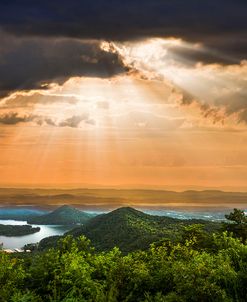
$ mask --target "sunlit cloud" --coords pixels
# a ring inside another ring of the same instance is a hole
[[[18,182],[23,178],[26,183],[67,183],[84,183],[110,185],[149,185],[170,186],[177,184],[184,188],[189,186],[244,187],[246,176],[246,145],[247,139],[246,118],[246,80],[247,66],[245,60],[239,64],[212,63],[210,58],[216,54],[201,43],[194,43],[175,38],[153,38],[144,40],[119,42],[97,42],[97,51],[107,57],[118,58],[121,72],[111,73],[107,76],[82,74],[75,76],[69,76],[61,82],[51,79],[42,83],[42,87],[31,87],[27,90],[19,89],[11,91],[0,100],[0,129],[1,147],[0,171],[6,182]],[[82,61],[97,65],[93,58],[82,56]]]
[[[247,67],[246,60],[237,65],[204,64],[203,62],[198,62],[194,64],[183,58],[182,54],[173,56],[171,49],[175,50],[179,48],[202,52],[210,52],[210,50],[203,48],[203,45],[197,44],[190,44],[179,39],[164,39],[158,38],[143,41],[118,43],[109,42],[103,42],[101,46],[103,50],[119,54],[122,59],[123,64],[127,66],[133,74],[147,80],[156,80],[161,81],[174,88],[174,93],[177,93],[182,104],[198,104],[198,108],[202,111],[205,118],[212,117],[213,122],[224,121],[224,118],[231,115],[235,116],[235,122],[246,122],[245,118],[245,114],[247,107]]]

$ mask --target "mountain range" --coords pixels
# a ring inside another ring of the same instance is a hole
[[[235,207],[240,208],[246,208],[247,202],[247,192],[225,192],[214,190],[177,192],[160,190],[128,189],[51,189],[47,189],[0,188],[0,203],[2,207],[17,206],[41,206],[45,209],[63,204],[67,204],[73,206],[83,208],[86,210],[91,209],[95,209],[103,211],[132,204],[135,207],[143,207],[145,204],[147,209],[196,209],[201,210],[205,209],[220,210],[228,210]]]

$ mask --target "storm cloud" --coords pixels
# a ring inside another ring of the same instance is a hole
[[[169,36],[178,37],[190,41],[203,43],[208,46],[212,46],[220,51],[224,51],[228,55],[240,60],[245,57],[247,48],[247,39],[246,35],[247,21],[246,15],[247,5],[246,0],[205,0],[201,1],[195,0],[158,0],[154,1],[146,0],[116,0],[112,1],[108,0],[84,1],[77,0],[31,1],[33,0],[13,1],[2,0],[0,6],[0,25],[3,29],[16,35],[70,37],[88,39],[129,40],[150,37],[165,37]]]
[[[236,114],[239,122],[247,122],[246,64],[247,44],[247,2],[243,0],[172,0],[141,0],[98,0],[94,1],[88,0],[81,1],[77,0],[31,1],[32,0],[14,1],[3,0],[0,4],[0,98],[3,98],[16,91],[23,91],[49,89],[51,83],[62,84],[72,77],[91,77],[110,78],[125,72],[139,73],[143,79],[149,80],[145,73],[141,73],[144,64],[125,64],[119,52],[105,51],[101,46],[102,41],[117,43],[133,42],[138,43],[153,37],[167,38],[171,37],[179,39],[184,43],[165,45],[164,56],[159,58],[161,63],[165,61],[165,65],[176,66],[184,70],[183,79],[190,79],[185,86],[172,82],[182,95],[181,103],[189,105],[197,102],[204,117],[213,116],[215,121],[220,120],[219,113],[223,107],[225,117]],[[43,95],[40,91],[30,97],[23,98],[17,96],[9,98],[1,108],[10,109],[21,107],[30,107],[36,104],[66,103],[76,104],[78,99],[74,97]],[[53,126],[76,127],[81,123],[76,115],[66,120],[58,122],[48,118],[37,121]],[[13,120],[17,123],[22,122],[19,115],[3,117],[3,123]],[[107,103],[99,102],[97,108],[108,109]],[[160,73],[154,73],[157,80],[161,78]],[[153,70],[154,64],[150,64],[148,72]],[[88,119],[88,123],[95,124],[94,120]]]
[[[86,76],[109,77],[125,71],[117,55],[105,52],[99,48],[99,42],[93,41],[83,41],[75,39],[61,38],[18,38],[0,32],[1,43],[0,48],[0,97],[3,97],[14,91],[20,90],[43,89],[47,87],[47,83],[51,82],[62,83],[71,77],[76,76]]]

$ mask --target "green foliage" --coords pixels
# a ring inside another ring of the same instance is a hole
[[[18,292],[14,294],[10,301],[13,302],[42,302],[42,299],[34,293],[29,291],[28,291],[25,293]]]
[[[229,214],[230,215],[225,215],[226,219],[227,219],[237,224],[242,224],[247,223],[247,216],[245,214],[243,210],[238,209],[234,208],[234,211]]]
[[[28,223],[33,224],[46,224],[57,225],[55,224],[62,225],[73,225],[79,223],[84,223],[94,216],[94,215],[87,213],[81,211],[75,208],[71,207],[67,205],[65,205],[58,208],[52,212],[50,213],[39,216],[37,216],[27,219]]]
[[[19,289],[23,287],[25,275],[25,272],[23,268],[22,262],[17,259],[13,258],[14,259],[10,258],[6,253],[0,252],[0,301],[2,302],[9,301],[9,298],[18,293]]]
[[[73,302],[77,301],[104,302],[115,302],[119,301],[132,302],[176,302],[192,301],[199,302],[235,301],[242,302],[247,300],[247,246],[226,233],[211,235],[210,242],[206,248],[200,245],[205,234],[201,226],[197,225],[184,228],[181,243],[166,240],[162,243],[151,245],[147,251],[138,251],[123,255],[117,247],[107,252],[97,252],[92,248],[88,239],[84,237],[75,238],[68,236],[58,242],[56,248],[52,248],[43,252],[30,254],[28,258],[18,259],[14,256],[0,253],[0,301],[7,302],[41,302],[52,301]]]
[[[242,302],[247,301],[247,246],[241,235],[235,227],[234,232],[218,232],[218,224],[199,221],[185,221],[148,215],[130,208],[124,208],[105,215],[101,215],[93,219],[83,228],[75,229],[71,234],[61,238],[56,237],[55,244],[52,238],[44,240],[43,244],[46,249],[25,254],[8,255],[0,252],[0,302],[125,302],[226,302],[235,301]],[[231,221],[228,225],[238,227],[247,225],[241,213],[234,211],[233,215],[229,215]],[[93,240],[93,247],[87,237],[80,235],[87,233]]]
[[[244,242],[246,242],[247,238],[247,217],[244,212],[244,211],[235,208],[233,212],[232,211],[229,215],[225,215],[226,219],[230,222],[223,224],[223,229],[233,234],[234,237],[239,238]]]
[[[96,249],[99,251],[111,250],[114,246],[118,246],[122,252],[127,253],[139,249],[143,250],[147,249],[151,243],[156,242],[165,238],[175,241],[180,239],[181,233],[185,226],[189,226],[193,224],[201,224],[204,228],[206,232],[211,232],[216,231],[220,228],[220,224],[202,220],[183,220],[162,216],[149,215],[129,207],[123,207],[125,208],[120,208],[107,214],[99,215],[92,219],[82,226],[72,230],[67,234],[71,234],[76,237],[77,236],[84,235],[91,240]]]
[[[211,249],[213,244],[212,239],[212,235],[209,233],[205,231],[205,227],[201,224],[192,224],[194,225],[185,226],[182,231],[181,240],[182,243],[187,244],[193,245],[194,250],[195,249],[199,249],[204,250]]]
[[[0,224],[0,235],[3,236],[22,236],[32,234],[40,231],[40,227],[33,227],[30,225],[4,225]]]

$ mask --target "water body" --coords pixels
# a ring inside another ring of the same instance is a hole
[[[23,236],[14,236],[10,237],[4,236],[0,236],[0,243],[3,243],[3,248],[6,249],[22,248],[25,244],[32,243],[36,243],[40,241],[42,239],[46,237],[57,235],[62,235],[69,230],[73,228],[72,226],[50,225],[31,225],[34,227],[40,227],[40,231],[33,234],[31,234]],[[0,220],[0,224],[11,225],[26,225],[27,223],[26,221],[6,220]]]

